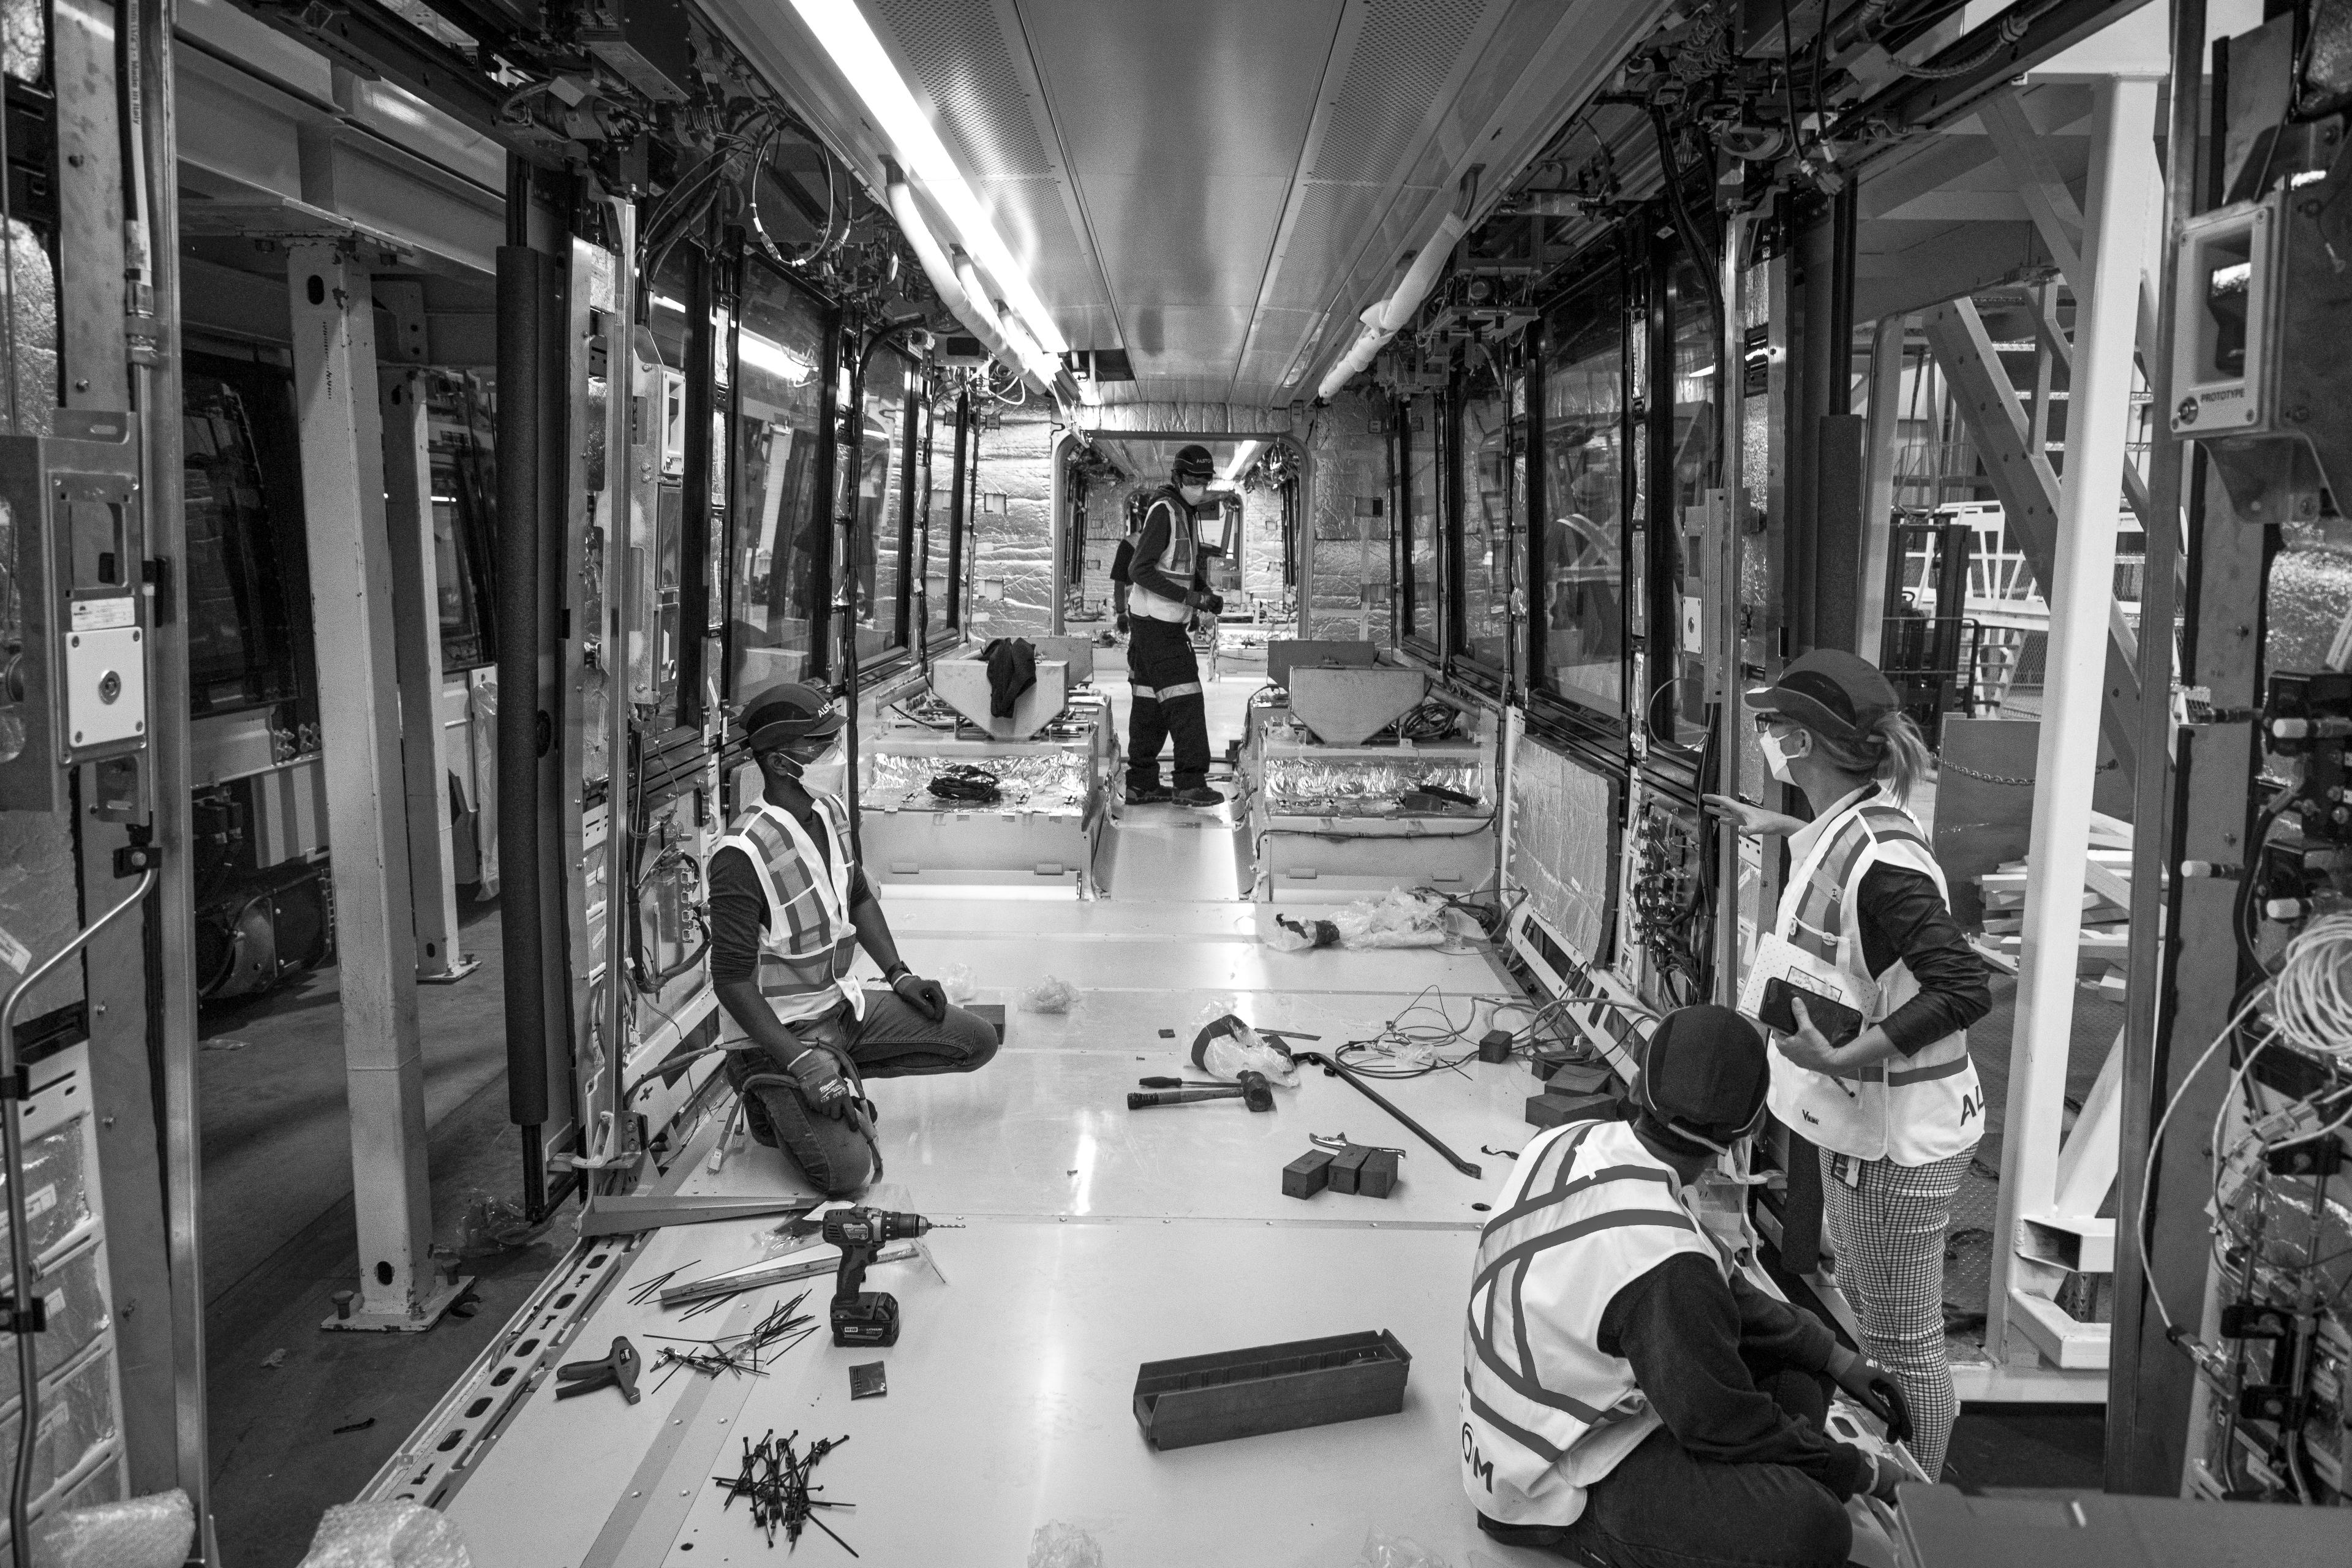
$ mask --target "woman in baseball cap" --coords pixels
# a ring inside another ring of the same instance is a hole
[[[1821,649],[1792,661],[1773,684],[1746,693],[1770,775],[1805,798],[1811,822],[1716,794],[1706,803],[1745,834],[1787,837],[1790,868],[1771,934],[1759,939],[1754,963],[1766,974],[1786,976],[1793,1029],[1774,1032],[1769,1106],[1775,1117],[1818,1149],[1824,1214],[1838,1281],[1856,1308],[1867,1350],[1901,1378],[1916,1420],[1912,1449],[1931,1478],[1939,1476],[1956,1409],[1942,1319],[1942,1256],[1951,1202],[1984,1126],[1984,1098],[1968,1049],[1966,1030],[1991,1006],[1985,966],[1951,919],[1946,879],[1906,801],[1932,760],[1893,687],[1874,665],[1850,653]],[[1806,994],[1839,1003],[1856,1020],[1831,1038],[1828,1006],[1805,1007]]]

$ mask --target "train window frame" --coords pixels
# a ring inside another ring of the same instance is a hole
[[[318,721],[315,631],[305,597],[289,597],[284,584],[309,583],[308,536],[293,418],[296,403],[292,370],[272,359],[247,358],[194,351],[184,357],[184,381],[217,381],[245,405],[250,423],[243,434],[253,447],[247,455],[259,493],[252,511],[264,524],[267,538],[247,533],[246,502],[232,499],[230,517],[239,534],[234,544],[238,560],[226,564],[248,568],[247,616],[274,647],[267,658],[256,657],[253,628],[239,626],[248,684],[271,672],[283,679],[237,696],[191,689],[191,717],[198,719],[286,706],[306,725]],[[256,413],[250,405],[266,395],[277,406]],[[184,384],[179,416],[188,417]],[[270,554],[267,561],[255,552],[265,547]]]
[[[1495,353],[1481,367],[1495,379],[1494,399],[1501,405],[1504,533],[1499,548],[1493,548],[1487,589],[1490,606],[1497,590],[1505,607],[1502,659],[1488,658],[1476,648],[1469,618],[1469,574],[1466,549],[1472,465],[1465,428],[1474,371],[1466,355],[1454,366],[1444,401],[1447,465],[1441,480],[1449,514],[1442,569],[1448,581],[1446,641],[1448,671],[1481,690],[1498,695],[1508,681],[1514,656],[1524,652],[1509,605],[1523,545],[1512,525],[1514,500],[1523,510],[1527,501],[1523,483],[1515,498],[1511,480],[1524,476],[1523,415],[1512,414],[1511,395],[1516,369],[1506,365],[1503,354]],[[1492,574],[1495,566],[1502,573],[1498,591]],[[1522,442],[1516,454],[1522,461],[1515,466],[1515,440]]]
[[[1446,561],[1447,516],[1444,451],[1445,398],[1441,392],[1395,397],[1391,405],[1393,431],[1389,446],[1396,559],[1394,580],[1401,591],[1393,595],[1392,634],[1398,646],[1433,664],[1444,661],[1449,624]],[[1412,477],[1416,417],[1423,421],[1432,473],[1427,517],[1414,500]],[[1421,583],[1415,571],[1414,552],[1417,540],[1429,540],[1431,583]],[[1424,595],[1429,602],[1431,626],[1426,637],[1417,631],[1413,616]]]
[[[709,302],[723,312],[724,344],[713,342],[713,354],[727,369],[724,400],[728,442],[723,455],[710,439],[707,420],[698,425],[689,413],[689,483],[697,472],[692,455],[696,440],[709,447],[709,462],[726,461],[723,573],[719,586],[726,605],[721,650],[724,693],[736,701],[751,694],[737,688],[739,667],[737,591],[749,511],[746,502],[747,465],[736,459],[745,412],[741,350],[744,307],[756,280],[764,280],[813,309],[819,321],[814,473],[809,485],[812,558],[808,570],[815,609],[809,616],[803,679],[821,682],[834,679],[834,577],[836,562],[837,510],[835,506],[844,331],[843,313],[835,301],[755,252],[738,257],[734,289],[722,304],[714,288]],[[719,480],[709,479],[703,494],[719,489]],[[712,527],[708,535],[716,542],[722,531]],[[697,330],[710,311],[698,313]]]
[[[898,399],[899,448],[897,471],[888,481],[895,491],[877,511],[871,544],[877,574],[881,563],[880,528],[896,521],[897,571],[887,607],[877,601],[871,605],[875,627],[889,638],[873,649],[856,647],[855,656],[861,683],[886,679],[912,661],[910,617],[916,491],[914,483],[919,451],[918,428],[922,394],[921,363],[890,343],[876,349],[866,367],[859,395],[870,403],[874,399],[877,376],[888,365],[898,372],[902,388]],[[869,446],[861,428],[860,460],[866,462]],[[866,627],[865,620],[853,620],[853,637]],[[848,505],[858,505],[859,498],[854,493],[845,498]],[[831,531],[838,542],[844,531],[838,527]],[[853,411],[863,421],[865,409]],[[839,670],[827,672],[838,679]]]
[[[1564,270],[1564,283],[1543,299],[1540,317],[1527,333],[1528,455],[1527,463],[1526,541],[1521,561],[1529,605],[1525,642],[1528,706],[1539,730],[1599,743],[1613,752],[1623,744],[1631,724],[1638,638],[1633,595],[1645,590],[1650,573],[1633,555],[1637,495],[1633,468],[1648,460],[1647,449],[1637,445],[1634,411],[1645,394],[1634,384],[1635,366],[1627,307],[1633,292],[1628,272],[1632,260],[1613,236],[1601,237]],[[1561,319],[1580,306],[1588,306],[1586,320],[1614,321],[1617,356],[1615,439],[1617,689],[1613,700],[1599,701],[1599,691],[1564,688],[1550,664],[1549,616],[1538,607],[1550,587],[1546,546],[1551,512],[1550,471],[1557,433],[1550,427],[1549,378]]]
[[[1705,752],[1708,726],[1698,721],[1696,739],[1686,742],[1677,733],[1675,721],[1680,699],[1682,647],[1672,630],[1679,625],[1684,592],[1677,547],[1682,521],[1676,514],[1675,437],[1675,345],[1681,310],[1691,310],[1705,325],[1699,338],[1712,349],[1706,434],[1700,442],[1703,495],[1720,486],[1720,439],[1727,388],[1720,363],[1721,331],[1702,272],[1706,259],[1690,255],[1679,233],[1649,247],[1645,260],[1650,305],[1645,324],[1652,348],[1645,396],[1659,416],[1649,420],[1650,510],[1656,514],[1649,530],[1650,625],[1643,731],[1648,745],[1696,762]],[[1687,265],[1697,286],[1686,298],[1675,290],[1676,268]]]

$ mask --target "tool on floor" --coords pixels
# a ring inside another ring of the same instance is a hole
[[[711,1195],[656,1194],[596,1194],[586,1200],[579,1222],[579,1234],[585,1237],[628,1234],[683,1225],[735,1220],[779,1214],[802,1215],[815,1207],[821,1200],[804,1195],[756,1198]]]
[[[713,1303],[752,1289],[834,1272],[838,1260],[832,1257],[795,1255],[748,1265],[674,1285],[666,1285],[659,1290],[658,1304],[665,1310],[697,1303]],[[911,1244],[886,1247],[869,1261],[878,1263],[908,1260],[919,1257],[919,1249]]]
[[[740,1095],[727,1122],[709,1152],[707,1163],[708,1170],[715,1173],[721,1170],[730,1152],[740,1148],[746,1131],[746,1114],[743,1101]]]
[[[1391,1194],[1399,1176],[1399,1164],[1406,1152],[1393,1147],[1356,1144],[1343,1133],[1330,1136],[1309,1134],[1311,1143],[1333,1157],[1326,1172],[1326,1184],[1331,1191],[1384,1199]]]
[[[1208,1100],[1240,1098],[1252,1112],[1270,1112],[1274,1108],[1271,1086],[1263,1073],[1246,1068],[1239,1076],[1238,1084],[1150,1089],[1128,1093],[1128,1109],[1134,1110]]]
[[[631,1405],[640,1402],[637,1378],[640,1363],[637,1352],[626,1337],[615,1337],[607,1356],[596,1360],[578,1362],[559,1366],[554,1376],[560,1385],[555,1397],[559,1400],[575,1397],[608,1387],[617,1387]]]
[[[1142,1088],[1159,1089],[1191,1088],[1212,1088],[1229,1087],[1214,1080],[1194,1080],[1173,1077],[1155,1076],[1140,1078],[1138,1081]]]
[[[815,1509],[854,1510],[855,1504],[825,1500],[815,1495],[824,1489],[810,1484],[810,1474],[827,1454],[847,1441],[849,1437],[817,1441],[803,1454],[793,1448],[798,1431],[779,1441],[771,1428],[757,1446],[742,1438],[742,1460],[737,1476],[714,1478],[714,1483],[727,1489],[724,1510],[739,1498],[748,1500],[754,1528],[764,1532],[771,1550],[780,1530],[791,1547],[795,1547],[805,1525],[815,1524],[854,1558],[860,1554],[814,1514]]]
[[[823,1215],[822,1239],[841,1250],[836,1289],[829,1312],[835,1344],[888,1346],[896,1343],[900,1325],[897,1299],[887,1292],[861,1290],[866,1269],[878,1259],[884,1243],[916,1240],[934,1228],[963,1228],[958,1224],[931,1221],[920,1215],[859,1207],[831,1211]]]
[[[1383,1109],[1464,1174],[1475,1178],[1483,1177],[1480,1167],[1463,1159],[1447,1146],[1330,1055],[1310,1051],[1295,1052],[1297,1061],[1321,1066],[1328,1075],[1339,1077]]]

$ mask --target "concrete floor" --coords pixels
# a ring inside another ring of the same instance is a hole
[[[418,1336],[333,1335],[317,1328],[356,1271],[335,973],[329,970],[260,1003],[206,1013],[203,1071],[206,1277],[214,1501],[225,1561],[232,1568],[289,1568],[301,1558],[323,1509],[355,1495],[572,1243],[570,1209],[530,1245],[465,1259],[482,1300],[477,1313]],[[496,909],[469,908],[464,942],[484,965],[460,984],[420,993],[436,1239],[454,1246],[467,1206],[483,1194],[512,1194],[520,1185],[519,1143],[505,1110],[501,957]],[[2006,1406],[1964,1412],[1952,1448],[1954,1478],[1973,1489],[2095,1486],[2104,1446],[2099,1406]],[[1126,813],[1108,867],[1111,900],[1190,904],[1205,919],[1238,895],[1225,810],[1209,813],[1156,806]],[[1213,747],[1220,758],[1264,672],[1251,666],[1205,680]],[[896,912],[912,957],[944,963],[947,933],[930,910],[913,904]],[[1101,994],[1064,1032],[1101,1027],[1150,998]],[[1126,733],[1127,685],[1117,650],[1099,650],[1097,680],[1111,694],[1121,737]],[[1987,1028],[1981,1045],[2005,1048],[2005,1031]]]

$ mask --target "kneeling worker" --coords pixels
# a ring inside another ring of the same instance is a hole
[[[1188,444],[1173,458],[1170,483],[1152,494],[1129,563],[1128,609],[1131,626],[1128,659],[1132,687],[1127,804],[1142,805],[1170,802],[1200,808],[1222,805],[1224,797],[1206,784],[1211,755],[1200,669],[1188,631],[1195,610],[1213,615],[1223,609],[1223,597],[1206,588],[1194,518],[1214,470],[1214,458],[1205,447]],[[1158,753],[1173,738],[1173,792],[1160,784]]]
[[[1682,1188],[1760,1121],[1769,1078],[1766,1043],[1755,1026],[1727,1008],[1697,1005],[1663,1020],[1647,1047],[1635,1121],[1572,1121],[1531,1139],[1515,1164],[1479,1245],[1467,1319],[1461,1435],[1465,1485],[1489,1536],[1611,1568],[1844,1564],[1853,1540],[1843,1500],[1866,1491],[1888,1500],[1906,1475],[1895,1462],[1825,1436],[1828,1375],[1902,1438],[1909,1415],[1892,1375],[1843,1345],[1820,1320],[1757,1289],[1722,1257],[1685,1205]]]
[[[752,699],[740,719],[741,731],[765,780],[764,798],[736,817],[710,862],[711,973],[719,999],[742,1035],[727,1051],[728,1079],[743,1097],[748,1130],[763,1145],[779,1146],[827,1196],[848,1196],[872,1180],[879,1163],[862,1079],[971,1071],[985,1064],[998,1049],[994,1028],[977,1016],[951,1005],[937,982],[914,975],[900,959],[882,909],[851,855],[846,810],[838,800],[808,788],[803,774],[836,746],[845,720],[814,686],[786,683]],[[868,991],[848,977],[856,947],[879,963],[887,990]]]

